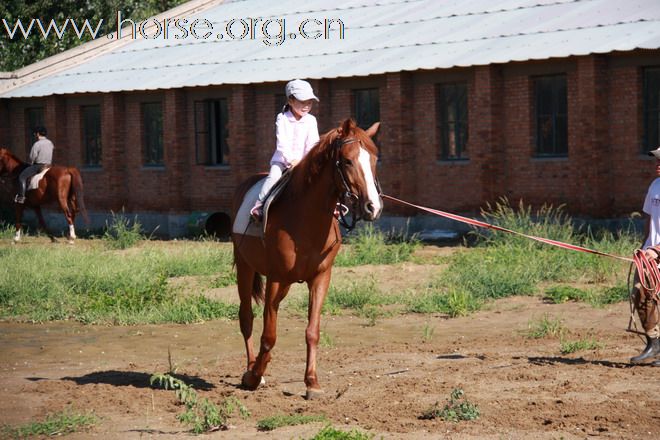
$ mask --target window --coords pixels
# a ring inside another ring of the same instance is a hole
[[[154,103],[142,103],[143,135],[144,160],[145,166],[158,166],[163,165],[163,123],[162,106],[160,102]]]
[[[195,102],[195,128],[196,150],[196,160],[198,164],[209,165],[223,165],[229,163],[229,149],[227,141],[228,133],[227,127],[228,119],[227,99],[219,99],[217,100],[208,100]]]
[[[567,91],[565,75],[539,77],[534,80],[536,123],[536,155],[541,156],[564,156],[568,155],[567,134]]]
[[[374,123],[380,120],[379,92],[377,88],[372,88],[370,89],[360,89],[354,90],[355,106],[355,115],[357,124],[360,128],[365,129],[369,128]]]
[[[44,126],[44,111],[43,107],[37,107],[33,108],[27,108],[25,111],[25,145],[26,157],[28,157],[30,151],[32,146],[36,140],[34,136],[34,132],[35,128],[40,126]]]
[[[438,94],[440,141],[440,160],[448,160],[467,159],[468,121],[467,92],[467,85],[463,83],[458,84],[444,84],[439,86]]]
[[[650,150],[655,149],[660,146],[660,68],[649,68],[644,71],[644,139],[643,148],[644,152]]]
[[[101,113],[100,106],[96,105],[92,106],[82,106],[81,111],[84,155],[84,164],[89,167],[97,167],[101,166],[102,153],[101,140]]]

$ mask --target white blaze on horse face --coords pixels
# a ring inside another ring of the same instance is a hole
[[[371,156],[365,149],[361,147],[358,159],[364,175],[367,186],[367,193],[369,200],[373,205],[375,214],[378,215],[382,209],[380,196],[379,196],[371,166]]]

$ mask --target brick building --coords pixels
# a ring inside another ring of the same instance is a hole
[[[532,204],[565,204],[568,211],[579,216],[610,218],[641,210],[645,190],[653,176],[652,161],[643,152],[660,144],[660,3],[655,0],[633,0],[623,11],[616,0],[595,0],[479,2],[395,1],[332,2],[312,1],[303,7],[285,2],[226,2],[195,0],[160,16],[126,38],[103,38],[5,76],[0,81],[0,143],[24,158],[30,146],[29,127],[44,124],[56,146],[55,162],[81,167],[85,184],[86,205],[101,226],[111,210],[137,214],[147,226],[160,224],[160,232],[175,236],[184,233],[192,212],[229,213],[233,190],[239,182],[254,172],[266,170],[274,145],[274,117],[283,103],[284,82],[295,77],[309,79],[321,101],[314,111],[323,133],[350,115],[362,125],[381,120],[379,175],[385,193],[419,204],[472,214],[502,196]],[[225,34],[212,41],[157,37],[163,18],[207,19],[215,30],[218,23]],[[420,226],[425,221],[414,212],[387,204],[386,217],[415,217]],[[280,18],[297,24],[284,42],[274,37]],[[254,11],[263,17],[259,28]]]

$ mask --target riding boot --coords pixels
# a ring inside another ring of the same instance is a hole
[[[660,359],[655,361],[651,364],[651,366],[656,367],[660,367]]]
[[[660,355],[660,338],[658,337],[652,338],[646,335],[647,341],[647,345],[643,351],[637,356],[631,358],[630,362],[634,364],[645,363],[643,362],[647,360]]]

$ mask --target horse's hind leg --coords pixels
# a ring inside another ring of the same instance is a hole
[[[52,242],[56,242],[57,240],[49,230],[44,219],[40,206],[35,206],[34,210],[37,216],[41,229],[47,234],[51,241]]]
[[[260,351],[252,368],[243,375],[242,382],[245,387],[253,390],[257,388],[262,381],[267,365],[271,358],[271,352],[274,347],[276,341],[277,319],[280,301],[286,296],[291,284],[284,284],[267,280],[263,318],[263,330],[260,345]]]
[[[245,345],[247,356],[247,371],[253,367],[256,358],[254,353],[253,340],[252,336],[254,316],[252,309],[252,291],[254,283],[254,278],[259,275],[241,258],[237,254],[236,259],[237,283],[240,300],[239,319],[241,332],[244,338]]]
[[[58,202],[62,211],[65,216],[68,226],[68,241],[71,245],[76,238],[74,223],[75,221],[75,212],[73,208],[70,208],[66,193],[67,192],[61,191],[58,194]]]
[[[15,211],[15,231],[14,242],[16,243],[21,240],[22,230],[22,217],[24,209],[23,204],[16,204]]]

